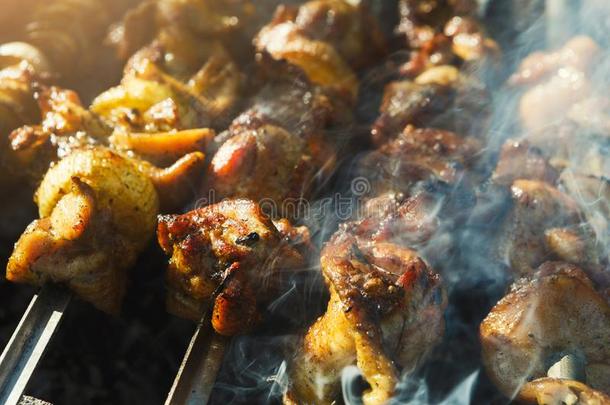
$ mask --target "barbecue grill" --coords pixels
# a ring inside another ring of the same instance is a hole
[[[328,294],[317,261],[290,276],[282,293],[269,301],[262,321],[253,332],[231,337],[219,335],[212,326],[213,304],[204,305],[198,323],[166,314],[165,304],[167,259],[157,246],[149,246],[139,257],[131,276],[132,280],[120,318],[106,314],[77,298],[64,286],[49,284],[37,289],[0,282],[6,306],[0,313],[0,336],[5,347],[0,362],[0,404],[93,403],[139,403],[192,404],[215,403],[279,403],[290,388],[291,369],[289,348],[299,344],[294,331],[306,329],[325,311]],[[505,403],[508,399],[482,369],[478,329],[482,321],[504,294],[509,278],[502,262],[494,267],[478,259],[486,230],[499,228],[510,210],[498,194],[486,192],[495,187],[489,181],[477,190],[479,203],[464,224],[464,237],[474,245],[450,256],[461,274],[442,275],[449,286],[444,335],[415,374],[400,380],[396,399],[402,403]],[[464,70],[480,70],[481,80],[496,92],[493,102],[488,144],[479,151],[481,166],[468,169],[489,177],[509,128],[515,128],[515,120],[501,118],[508,114],[519,115],[515,90],[503,85],[525,55],[535,50],[559,48],[577,33],[590,34],[607,54],[608,38],[600,37],[597,24],[610,14],[603,4],[585,6],[564,0],[514,1],[491,0],[480,2],[477,14],[504,53],[503,66],[483,66],[464,64]],[[336,131],[344,135],[356,133],[355,145],[343,145],[351,156],[342,157],[333,174],[315,182],[315,202],[308,202],[307,219],[300,219],[312,232],[314,245],[321,246],[341,223],[347,222],[336,199],[326,206],[323,202],[335,197],[355,208],[362,193],[354,179],[366,151],[374,148],[365,136],[374,122],[384,85],[397,76],[406,56],[402,51],[385,57],[361,74],[361,96],[353,111],[362,116],[360,123]],[[549,377],[584,381],[583,361],[578,353],[565,352],[549,365]],[[345,403],[360,403],[367,384],[358,368],[348,367],[341,370],[341,397]],[[396,26],[396,9],[385,2],[365,2],[375,16]],[[101,92],[99,83],[77,72],[66,77],[77,77],[87,98]],[[600,12],[592,27],[579,27],[582,18],[589,18],[594,11]],[[383,27],[390,43],[402,40],[402,35]],[[12,29],[0,32],[0,37],[23,41]],[[126,2],[123,10],[113,10],[115,20],[138,2]],[[8,238],[1,243],[7,258],[14,239]],[[112,83],[117,71],[105,72],[103,82]],[[190,209],[207,205],[200,200]],[[367,187],[376,187],[362,175]],[[58,72],[47,72],[51,76],[62,77]],[[26,211],[34,211],[34,207],[21,207]],[[459,203],[473,197],[464,195]]]

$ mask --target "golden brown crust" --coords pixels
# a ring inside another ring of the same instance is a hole
[[[227,335],[242,333],[252,328],[260,318],[258,306],[270,296],[281,281],[281,270],[291,269],[304,263],[303,256],[287,243],[268,217],[263,214],[260,207],[252,201],[244,199],[236,199],[201,208],[182,215],[166,215],[160,217],[157,231],[159,244],[167,254],[171,256],[168,271],[168,308],[179,315],[195,320],[199,319],[207,305],[213,300],[213,326],[217,332]]]
[[[569,263],[549,262],[541,266],[531,280],[524,279],[514,284],[510,291],[493,309],[481,325],[480,330],[484,364],[490,377],[503,393],[510,397],[522,397],[521,387],[527,380],[545,377],[552,355],[565,351],[581,353],[585,357],[588,384],[594,389],[609,393],[610,347],[607,343],[610,339],[610,307],[607,301],[596,291],[584,272]]]
[[[36,194],[40,217],[29,226],[16,244],[7,267],[7,279],[17,282],[25,282],[41,285],[48,282],[64,283],[80,297],[105,312],[118,313],[126,287],[128,269],[135,263],[138,253],[142,251],[153,232],[158,206],[157,194],[151,181],[130,161],[106,149],[98,148],[75,152],[59,162],[47,172]]]

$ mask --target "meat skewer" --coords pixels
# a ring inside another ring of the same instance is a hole
[[[535,53],[527,57],[511,80],[515,85],[534,84],[533,88],[526,90],[520,100],[521,123],[528,134],[527,140],[506,142],[491,180],[503,187],[509,187],[512,201],[499,244],[516,279],[507,295],[493,308],[480,327],[480,336],[483,349],[483,362],[491,379],[506,396],[528,403],[549,404],[553,403],[598,404],[610,402],[609,370],[610,308],[607,297],[609,279],[607,274],[608,252],[603,242],[608,233],[607,180],[602,177],[606,157],[602,154],[591,164],[569,163],[569,143],[575,143],[595,154],[595,136],[607,136],[598,126],[591,137],[580,126],[587,128],[587,120],[574,120],[574,115],[559,117],[577,101],[592,97],[585,73],[599,55],[599,47],[589,37],[575,37],[559,50],[547,53]],[[553,94],[555,105],[546,112],[529,108],[543,94]],[[573,73],[570,85],[579,92],[566,91],[558,70]],[[570,135],[563,142],[550,138],[549,127],[560,136]],[[543,151],[555,157],[547,160]]]
[[[212,160],[204,191],[213,192],[217,198],[246,198],[271,200],[276,206],[266,213],[276,218],[284,213],[281,208],[286,198],[300,198],[309,194],[311,178],[319,170],[332,170],[334,152],[325,146],[334,142],[324,140],[326,127],[354,103],[356,94],[355,77],[344,57],[356,68],[365,63],[356,60],[367,52],[363,47],[367,35],[363,23],[371,18],[361,9],[342,1],[311,1],[298,8],[280,7],[271,23],[260,31],[255,41],[260,57],[272,72],[278,72],[277,77],[269,76],[271,83],[254,96],[248,109],[237,118],[226,133],[219,136],[218,148]],[[201,261],[195,250],[182,243],[192,239],[202,243],[201,236],[210,232],[211,221],[200,218],[211,214],[222,216],[231,205],[254,204],[240,200],[230,201],[197,210],[179,217],[161,218],[158,232],[160,243],[169,254],[174,253],[170,262],[170,278],[188,300],[198,295],[198,301],[212,302],[214,307],[211,323],[216,332],[228,335],[242,333],[254,325],[259,318],[256,302],[267,294],[268,286],[249,288],[249,284],[258,277],[273,285],[279,274],[264,268],[278,265],[246,261],[235,269],[235,275],[226,287],[211,296],[204,287],[199,294],[193,288],[185,288],[179,280],[190,273],[191,280],[205,274],[203,285],[210,284],[209,271],[197,270]],[[285,257],[283,267],[297,267],[304,262],[301,255],[307,255],[308,237],[306,229],[292,227],[287,220],[276,220],[267,227],[295,245],[288,254],[276,252],[268,257]],[[245,234],[249,228],[244,224],[241,231],[242,236],[225,242],[225,253],[216,246],[214,261],[220,261],[221,268],[227,266],[226,259],[251,246],[255,253],[268,243],[268,231]],[[184,367],[191,361],[192,353],[200,352],[198,335],[207,335],[210,322],[204,314],[183,362]],[[167,401],[172,403],[187,384],[179,373]],[[321,28],[316,24],[332,24],[324,32],[334,33],[325,36],[310,29]],[[246,218],[259,218],[260,212],[231,219],[238,223]],[[182,313],[192,318],[201,313],[201,308]],[[210,369],[200,369],[190,374],[210,376]],[[275,60],[289,63],[288,69],[279,66]],[[360,36],[354,38],[346,35],[355,30]],[[378,40],[372,52],[381,52]],[[170,296],[170,304],[180,302]],[[368,28],[374,37],[378,31]],[[186,226],[185,233],[177,230]],[[202,368],[207,362],[198,361]],[[333,19],[324,18],[332,13]]]
[[[455,100],[442,94],[442,87],[454,81],[462,73],[454,66],[424,66],[417,72],[419,79],[414,84],[404,81],[388,84],[381,109],[381,116],[374,125],[372,137],[378,148],[363,158],[355,172],[369,179],[370,192],[363,201],[363,214],[342,225],[322,250],[321,270],[330,293],[330,300],[326,312],[309,328],[297,352],[289,362],[291,385],[285,395],[283,403],[331,403],[338,392],[338,372],[347,365],[355,364],[360,368],[366,385],[362,397],[364,404],[384,404],[394,396],[400,370],[407,372],[414,370],[443,334],[442,316],[446,303],[440,277],[421,256],[432,257],[441,264],[451,248],[451,243],[430,242],[435,236],[453,227],[442,218],[450,218],[459,225],[460,214],[466,217],[468,205],[452,210],[448,191],[467,190],[477,177],[468,175],[482,144],[474,137],[458,135],[463,128],[458,121],[449,118],[444,121],[434,119],[454,106]],[[417,86],[430,83],[439,88],[441,92],[430,92],[415,100],[423,90]],[[438,102],[444,103],[442,107],[433,109]],[[429,128],[437,125],[447,130]]]
[[[71,289],[104,311],[117,312],[125,289],[125,270],[132,265],[137,254],[146,243],[157,212],[158,199],[155,186],[163,191],[165,209],[183,203],[188,194],[183,188],[195,179],[188,179],[201,170],[203,155],[199,152],[214,133],[209,130],[188,130],[172,133],[159,133],[160,130],[181,129],[179,124],[192,127],[194,123],[172,121],[167,114],[154,127],[148,124],[147,131],[156,133],[134,136],[131,132],[115,131],[125,123],[104,119],[102,114],[84,109],[75,93],[57,88],[41,89],[40,102],[47,122],[39,127],[24,127],[13,133],[13,140],[22,163],[31,169],[33,179],[44,171],[45,163],[60,158],[59,162],[47,173],[36,194],[42,219],[32,224],[17,244],[7,270],[7,279],[38,284],[48,281],[67,283]],[[187,97],[196,98],[176,80],[155,71],[145,50],[130,64],[144,63],[151,75],[134,79],[154,87],[166,86],[169,103],[185,103]],[[19,394],[43,351],[39,350],[26,371],[18,370],[20,385],[11,394]],[[125,156],[101,147],[99,143],[112,144],[124,153],[134,151],[149,158],[152,162]],[[30,317],[15,331],[19,341],[31,326]],[[49,322],[43,334],[47,340],[60,322]],[[66,290],[61,290],[56,301],[65,305],[70,296]],[[182,158],[170,168],[161,170],[152,163],[166,164],[177,158]],[[204,73],[199,88],[206,91]],[[139,96],[146,104],[150,92]],[[41,294],[45,298],[50,287],[43,287]],[[113,126],[115,130],[113,140],[107,141]],[[7,372],[6,377],[13,380],[16,374]],[[34,297],[35,309],[42,304]],[[31,167],[32,162],[38,163],[40,168]],[[122,102],[125,109],[134,108]],[[113,102],[107,95],[103,101]],[[172,113],[172,104],[165,109]],[[157,115],[164,114],[157,108]]]

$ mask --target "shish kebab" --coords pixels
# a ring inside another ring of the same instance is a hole
[[[91,64],[102,51],[100,45],[105,31],[121,11],[129,6],[129,2],[98,1],[94,0],[77,2],[60,0],[43,3],[33,2],[21,5],[23,10],[30,14],[25,31],[20,34],[25,42],[10,42],[0,46],[0,128],[1,135],[0,150],[3,176],[0,180],[0,187],[5,194],[12,194],[12,199],[2,199],[12,205],[4,207],[18,218],[15,223],[25,220],[21,211],[22,198],[31,191],[38,180],[29,175],[29,170],[13,154],[8,133],[16,127],[34,121],[38,110],[35,99],[37,84],[58,80],[69,83],[75,77],[81,78],[86,76]],[[0,399],[2,403],[17,403],[36,364],[59,322],[70,297],[62,290],[44,287],[32,300],[20,323],[0,358]],[[3,229],[2,233],[13,234],[13,229]]]
[[[203,196],[214,192],[218,199],[225,198],[229,200],[180,215],[159,217],[158,242],[171,258],[168,270],[168,310],[181,316],[197,319],[204,313],[167,400],[167,404],[207,400],[222,358],[217,356],[220,338],[212,339],[211,363],[200,358],[202,345],[210,343],[209,333],[231,336],[249,331],[259,322],[261,309],[277,292],[287,269],[302,267],[312,251],[307,228],[294,226],[280,216],[292,214],[282,212],[283,202],[291,198],[308,198],[312,195],[316,175],[328,173],[333,169],[339,147],[348,140],[332,138],[329,128],[349,124],[358,88],[356,71],[384,51],[383,39],[374,20],[364,7],[351,5],[343,1],[309,1],[299,7],[280,6],[275,13],[273,21],[261,29],[254,42],[265,85],[252,96],[247,109],[234,119],[228,130],[219,135],[203,186]],[[276,209],[263,213],[257,203],[242,198],[272,200]],[[200,387],[201,380],[208,382],[208,386]]]
[[[105,140],[115,150],[151,155],[158,159],[168,158],[166,149],[161,148],[170,134],[144,134],[129,132],[135,129],[158,131],[178,116],[172,98],[158,100],[153,97],[184,90],[172,77],[157,71],[150,58],[158,62],[159,44],[132,57],[121,85],[99,96],[93,103],[90,111],[84,110],[73,93],[56,88],[48,89],[45,119],[52,116],[51,125],[60,117],[62,122],[73,125],[25,127],[15,132],[27,141],[20,144],[19,152],[26,156],[65,156],[45,176],[37,194],[42,219],[33,223],[17,244],[7,270],[10,279],[39,283],[47,279],[68,282],[72,289],[99,308],[110,312],[118,310],[125,283],[124,268],[129,266],[146,237],[150,215],[156,211],[156,195],[147,175],[152,173],[153,185],[166,190],[174,186],[175,173],[183,170],[190,175],[193,165],[185,165],[159,174],[145,161],[138,159],[135,165],[122,154],[95,145]],[[210,136],[208,131],[189,137],[178,146],[178,154],[193,144],[198,148]],[[334,68],[339,68],[338,84],[345,80],[343,63],[338,55],[323,72],[323,76]],[[349,74],[347,84],[334,91],[346,94],[347,99],[354,96],[354,81]],[[194,96],[188,88],[185,99],[195,98],[204,106],[187,118],[202,118],[197,113],[211,105]],[[188,87],[196,87],[200,80],[206,83],[208,68],[188,83]],[[126,248],[120,263],[112,262],[111,253],[122,247]],[[53,271],[58,262],[71,264],[67,273]],[[167,198],[162,204],[168,206],[176,203],[171,193],[158,193]],[[140,120],[129,115],[139,111],[130,102],[146,109]],[[105,288],[92,288],[90,275],[95,275]],[[148,194],[143,206],[130,197]],[[353,12],[344,2],[333,2],[344,11]],[[324,45],[320,51],[324,58],[332,48]],[[137,93],[143,87],[163,91]],[[286,169],[292,170],[293,160],[288,160]],[[289,229],[286,222],[280,222],[281,229]],[[295,139],[297,146],[302,147],[305,142]],[[279,127],[279,137],[288,136]],[[89,250],[93,252],[94,257],[86,257]],[[80,137],[73,136],[81,131],[85,134]],[[316,144],[312,135],[310,147]],[[163,115],[168,110],[175,115]],[[86,276],[79,280],[77,273]],[[219,86],[221,91],[226,91],[226,87]],[[200,160],[194,152],[195,162]],[[122,186],[129,186],[127,193]],[[104,210],[111,218],[105,218]],[[152,94],[153,100],[145,99]],[[302,160],[297,156],[296,164]]]
[[[157,190],[165,197],[160,200],[161,209],[173,209],[189,198],[203,169],[203,147],[213,135],[212,130],[195,128],[221,110],[223,102],[212,104],[206,97],[223,100],[205,91],[226,91],[222,84],[235,79],[221,69],[220,75],[207,60],[208,54],[191,56],[190,60],[174,59],[174,67],[184,66],[198,57],[202,67],[196,78],[187,84],[171,76],[149,52],[153,45],[135,57],[126,69],[122,84],[97,98],[90,110],[83,108],[77,95],[73,92],[55,87],[40,87],[39,102],[43,115],[42,126],[23,126],[12,133],[12,146],[17,161],[33,183],[37,182],[50,162],[60,159],[45,175],[36,195],[42,219],[31,225],[16,245],[7,269],[7,279],[41,285],[47,281],[67,283],[71,289],[100,309],[110,312],[118,311],[127,279],[124,272],[133,262],[153,231],[159,204]],[[5,352],[3,392],[13,401],[17,401],[41,353],[38,349],[32,357],[32,344],[24,348],[25,340],[47,339],[59,322],[49,322],[44,317],[56,317],[57,313],[39,310],[47,301],[36,297]],[[68,293],[53,294],[55,300],[49,304],[68,303]],[[138,112],[138,107],[143,114],[139,121],[130,120],[127,114]],[[166,165],[177,159],[176,163],[166,169],[160,169],[152,164]],[[21,369],[19,362],[29,358],[28,368]],[[47,325],[47,329],[33,328],[33,324]],[[44,318],[28,316],[29,313],[42,314]],[[10,386],[18,375],[19,385]],[[123,115],[116,110],[123,104]],[[21,359],[14,357],[14,353],[21,353]],[[229,90],[237,87],[228,83]],[[137,158],[136,153],[149,159]]]
[[[326,244],[321,255],[321,270],[331,295],[327,310],[309,329],[302,339],[297,352],[289,361],[289,387],[283,398],[286,404],[311,403],[332,403],[337,399],[341,369],[349,365],[357,364],[366,385],[362,394],[363,404],[385,404],[395,396],[400,375],[416,369],[443,334],[443,314],[446,303],[441,278],[429,263],[443,272],[452,271],[442,266],[454,244],[451,238],[446,238],[467,216],[469,195],[478,180],[472,169],[482,144],[477,137],[482,136],[486,114],[484,85],[460,72],[458,67],[465,63],[489,63],[498,57],[497,46],[486,37],[473,16],[474,2],[439,3],[425,12],[414,2],[404,1],[400,3],[402,14],[400,27],[406,32],[412,54],[401,72],[406,78],[386,85],[379,117],[373,126],[372,141],[379,147],[360,161],[355,173],[368,179],[372,190],[362,198],[362,213],[340,227]],[[463,105],[458,112],[467,118],[463,121],[451,112],[459,106],[461,96],[468,93],[479,95],[478,104]],[[482,125],[466,125],[474,116]],[[470,44],[468,48],[459,47],[461,43]]]
[[[608,173],[608,157],[600,146],[610,133],[607,94],[598,94],[589,82],[601,54],[600,48],[590,37],[578,36],[568,41],[561,49],[546,53],[538,52],[527,57],[510,81],[512,85],[526,87],[519,101],[519,114],[525,140],[508,140],[503,147],[492,179],[495,184],[510,191],[511,207],[497,240],[516,279],[508,293],[491,311],[480,327],[483,362],[491,379],[506,396],[526,403],[599,405],[610,403],[610,276],[608,272],[608,250],[610,185],[605,177]]]

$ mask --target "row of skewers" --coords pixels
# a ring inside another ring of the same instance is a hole
[[[122,57],[129,57],[120,84],[95,97],[90,107],[84,107],[75,92],[43,84],[48,71],[65,69],[57,62],[47,63],[58,51],[40,44],[3,48],[13,64],[3,69],[2,87],[10,98],[4,122],[13,130],[3,151],[10,186],[35,185],[40,218],[30,224],[15,246],[7,268],[7,279],[40,285],[49,282],[66,284],[76,295],[104,311],[118,313],[128,285],[128,271],[156,231],[160,246],[169,255],[167,304],[170,312],[196,321],[209,309],[213,330],[227,336],[249,332],[260,322],[265,305],[282,291],[283,274],[305,267],[315,253],[307,228],[283,218],[282,202],[290,198],[312,198],[318,180],[330,176],[350,139],[337,130],[353,124],[361,72],[388,52],[386,41],[369,8],[339,0],[310,1],[298,6],[280,5],[270,21],[250,2],[157,1],[139,3],[109,35]],[[499,50],[478,24],[473,1],[440,2],[424,8],[417,1],[401,1],[399,31],[405,35],[410,53],[396,80],[386,86],[379,115],[370,132],[373,149],[359,162],[356,169],[373,187],[359,202],[365,209],[338,229],[320,252],[321,272],[330,294],[327,310],[304,335],[289,363],[290,384],[283,399],[287,403],[330,403],[338,397],[341,369],[357,364],[367,385],[363,393],[364,404],[382,404],[394,397],[400,375],[414,371],[441,338],[446,300],[441,274],[449,274],[446,257],[460,246],[456,236],[477,203],[476,188],[485,178],[475,167],[486,142],[490,97],[484,84],[470,73],[470,66],[494,66],[500,57]],[[509,141],[503,148],[491,180],[493,190],[508,190],[509,214],[493,239],[519,280],[481,325],[484,365],[503,394],[530,402],[549,403],[561,395],[565,403],[606,403],[607,395],[610,312],[607,299],[607,255],[594,244],[605,228],[570,196],[576,190],[608,189],[603,171],[582,174],[564,170],[526,142]],[[567,66],[586,74],[587,64],[599,52],[590,40],[579,38],[566,48],[575,58],[549,58],[533,73],[527,59],[513,81],[517,86],[548,78]],[[582,363],[584,375],[543,377],[559,356]],[[535,132],[539,122],[528,102],[536,105],[537,86],[520,99],[524,130]],[[199,197],[212,195],[220,202],[175,215]],[[265,210],[256,202],[271,200],[276,210]],[[31,114],[38,108],[43,116],[39,125]],[[583,89],[582,103],[590,99]]]

